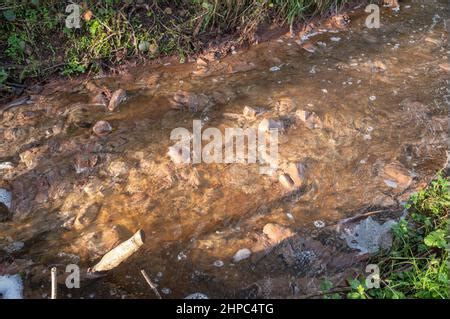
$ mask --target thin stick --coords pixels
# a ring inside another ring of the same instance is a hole
[[[57,299],[57,269],[58,268],[55,267],[51,268],[51,299]]]
[[[162,298],[158,291],[156,287],[152,282],[146,273],[145,270],[141,270],[141,272],[146,281],[150,287],[152,289],[159,299],[163,299]]]

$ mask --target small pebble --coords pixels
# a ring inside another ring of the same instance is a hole
[[[111,126],[108,122],[104,121],[99,121],[94,125],[93,130],[93,131],[98,137],[104,136],[108,134],[112,131],[112,127]]]
[[[318,221],[314,221],[314,223],[313,223],[316,228],[321,228],[325,227],[325,222],[324,222],[321,220],[316,220]]]
[[[282,69],[280,67],[276,66],[272,67],[271,66],[270,71],[273,72],[280,71]]]
[[[172,293],[170,292],[172,292],[170,288],[162,288],[161,291],[162,293],[167,295],[170,294]]]

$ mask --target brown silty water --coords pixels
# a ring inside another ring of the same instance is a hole
[[[190,63],[137,68],[122,76],[99,78],[87,85],[77,82],[49,84],[41,94],[32,95],[30,104],[13,107],[3,112],[0,124],[0,162],[11,161],[15,168],[1,171],[2,185],[13,193],[12,220],[0,224],[0,248],[10,247],[11,243],[24,242],[24,248],[0,254],[4,265],[12,264],[24,273],[25,297],[39,298],[49,296],[50,266],[59,266],[61,297],[155,298],[139,272],[144,268],[166,298],[180,298],[194,292],[201,292],[211,297],[300,297],[316,289],[322,278],[343,278],[344,274],[359,267],[357,254],[345,245],[331,225],[360,213],[383,210],[396,216],[411,193],[423,188],[447,162],[448,89],[447,6],[445,0],[426,3],[404,2],[399,13],[383,8],[381,29],[369,29],[364,26],[366,15],[361,8],[352,14],[349,27],[318,26],[313,31],[327,31],[308,38],[284,36],[201,66]],[[259,174],[259,164],[174,164],[167,155],[172,129],[182,127],[192,130],[192,120],[202,120],[203,128],[254,127],[264,118],[281,121],[285,127],[279,138],[279,171],[272,176]],[[81,289],[65,289],[62,274],[66,264],[77,263],[84,269],[95,264],[110,249],[139,229],[146,233],[146,243],[137,253],[101,278],[82,280]],[[93,84],[111,89],[124,88],[128,95],[127,101],[112,112],[91,102]],[[305,172],[303,185],[297,190],[286,190],[277,180],[288,163],[302,163]],[[263,227],[269,223],[277,224],[285,235],[280,242],[268,239]],[[100,120],[107,120],[114,130],[101,138],[92,133],[92,125]],[[194,109],[173,109],[176,94],[184,96]],[[233,255],[241,248],[251,249],[251,258],[233,262]],[[302,111],[313,112],[314,127],[298,119]],[[260,111],[254,120],[242,116],[245,105]],[[296,237],[298,245],[289,244],[290,253],[285,253],[287,237]],[[315,262],[305,262],[308,256],[315,256]],[[318,220],[327,227],[318,229]]]

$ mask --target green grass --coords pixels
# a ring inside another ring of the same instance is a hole
[[[116,66],[130,59],[150,59],[167,55],[178,55],[181,60],[205,47],[208,43],[208,39],[219,34],[231,34],[240,42],[252,41],[255,33],[262,23],[293,23],[315,15],[324,15],[338,10],[347,0],[221,0],[129,1],[109,0],[103,1],[84,1],[81,10],[82,16],[89,11],[93,13],[90,19],[81,18],[81,29],[69,29],[65,27],[65,20],[68,15],[65,10],[68,3],[54,0],[36,0],[20,1],[6,0],[0,6],[0,80],[5,84],[7,76],[10,82],[21,82],[28,77],[41,77],[57,71],[65,75],[72,75]]]
[[[349,281],[349,290],[346,294],[332,293],[332,283],[325,282],[322,290],[327,298],[339,298],[346,297],[352,299],[365,299],[369,298],[392,299],[408,298],[449,299],[449,265],[448,252],[449,248],[448,215],[450,204],[449,179],[439,175],[427,188],[412,196],[406,206],[409,213],[407,217],[399,222],[393,229],[394,237],[393,245],[390,251],[381,253],[373,257],[369,263],[378,265],[380,269],[381,286],[377,289],[367,289],[364,276]]]

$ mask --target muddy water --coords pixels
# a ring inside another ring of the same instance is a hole
[[[2,185],[13,193],[12,220],[0,224],[0,246],[10,250],[0,255],[0,266],[24,272],[25,297],[45,298],[49,291],[49,267],[57,265],[62,275],[65,265],[76,262],[85,270],[110,249],[139,229],[146,233],[146,243],[141,250],[120,266],[99,279],[83,279],[80,290],[60,288],[64,297],[155,298],[138,271],[144,268],[166,298],[183,297],[194,292],[201,292],[211,297],[302,296],[315,289],[322,278],[338,278],[354,265],[355,254],[342,243],[336,232],[317,229],[318,220],[328,226],[360,213],[381,210],[399,212],[408,195],[422,187],[446,164],[448,60],[446,21],[449,15],[444,1],[428,4],[406,2],[398,13],[383,9],[381,29],[364,28],[365,16],[359,12],[350,13],[350,27],[317,26],[313,31],[325,31],[308,39],[283,37],[231,55],[202,67],[194,63],[132,69],[124,75],[93,80],[89,84],[76,82],[50,84],[39,94],[32,95],[30,104],[13,107],[3,113],[0,124],[0,162],[11,162],[15,168],[0,171]],[[171,131],[179,126],[192,130],[192,120],[202,120],[203,128],[254,127],[264,118],[281,121],[285,128],[279,138],[279,171],[271,176],[259,174],[259,164],[205,164],[175,165],[167,155]],[[278,244],[267,240],[262,229],[268,223],[278,224],[304,241],[294,251],[312,251],[318,260],[315,267],[295,267],[273,249]],[[92,83],[113,90],[121,87],[127,91],[128,99],[113,112],[92,103]],[[300,163],[305,167],[304,183],[299,190],[286,190],[277,180],[288,163]],[[199,110],[173,109],[173,96],[180,92],[199,101]],[[106,136],[97,138],[90,127],[98,120],[107,120],[114,130]],[[303,111],[314,112],[317,126],[311,129],[295,116]],[[241,247],[251,249],[252,257],[236,263],[232,257]],[[242,116],[244,105],[261,111],[254,120]],[[24,242],[23,249],[10,249],[13,242]],[[85,221],[75,218],[88,211]],[[386,176],[389,167],[395,167],[395,173]]]

